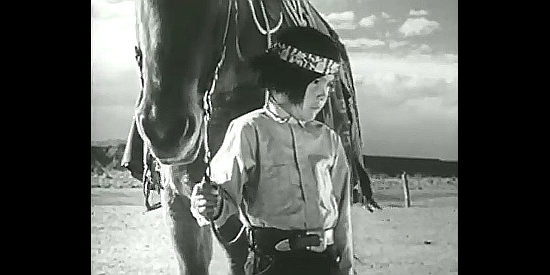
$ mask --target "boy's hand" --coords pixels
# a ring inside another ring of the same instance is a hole
[[[202,182],[196,184],[193,188],[190,200],[191,200],[191,207],[194,211],[199,214],[206,219],[211,220],[219,215],[219,213],[221,210],[221,197],[219,194],[219,190],[218,186],[214,183],[207,183],[203,180]]]

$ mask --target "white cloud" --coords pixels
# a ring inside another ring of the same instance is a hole
[[[92,3],[92,33],[91,37],[92,81],[92,104],[96,106],[109,106],[116,105],[133,106],[139,90],[139,74],[134,55],[135,55],[134,47],[136,43],[135,24],[134,1],[116,1],[94,0]]]
[[[400,41],[390,40],[389,43],[389,48],[392,49],[393,49],[407,45],[411,42],[407,41]]]
[[[366,49],[374,47],[383,46],[385,45],[385,42],[377,39],[360,38],[358,39],[342,39],[342,42],[347,48],[352,49]]]
[[[384,12],[381,13],[382,18],[389,19],[391,16],[388,14]]]
[[[357,26],[354,23],[350,22],[342,22],[340,23],[332,23],[330,24],[334,30],[351,30],[356,29]]]
[[[439,97],[444,98],[458,93],[458,70],[457,55],[439,55],[413,54],[400,58],[387,54],[379,54],[359,52],[350,52],[350,57],[352,69],[358,86],[370,86],[368,92],[370,96],[375,96],[380,100],[384,100],[388,103],[402,103],[412,98],[425,97]]]
[[[123,70],[128,67],[128,63],[134,66],[134,46],[136,45],[135,22],[135,12],[134,1],[126,1],[92,0],[92,62],[101,63],[101,68],[111,67],[116,69],[122,67]]]
[[[140,90],[140,80],[137,65],[127,68],[119,68],[114,70],[101,64],[92,64],[92,92],[91,97],[92,105],[97,106],[123,105],[128,106],[133,106]]]
[[[409,15],[414,16],[424,16],[428,15],[428,12],[425,10],[415,10],[411,9],[409,13]]]
[[[328,15],[323,16],[327,21],[335,30],[342,29],[354,29],[357,27],[354,21],[355,19],[355,13],[352,11],[344,11],[346,12],[335,13],[331,13]]]
[[[431,33],[440,27],[439,23],[435,21],[430,21],[423,17],[418,18],[408,18],[404,23],[399,29],[400,32],[405,35],[405,37],[421,35],[427,35]]]
[[[362,82],[363,86],[369,86],[369,96],[389,105],[400,105],[406,103],[411,100],[427,98],[439,98],[442,102],[447,98],[452,96],[456,90],[454,88],[455,81],[448,82],[445,76],[437,77],[428,77],[424,74],[420,72],[406,72],[376,71],[362,78]],[[444,106],[436,106],[440,108]]]
[[[95,62],[101,63],[108,67],[112,67],[116,69],[121,67],[124,68],[128,66],[127,64],[135,65],[134,53],[134,46],[136,45],[135,30],[134,22],[133,18],[112,18],[110,19],[106,19],[96,20],[92,22],[92,60]]]
[[[354,20],[355,16],[355,13],[352,11],[347,11],[343,12],[337,13],[332,13],[327,16],[327,19],[330,20],[342,20],[347,21]]]
[[[458,61],[458,55],[456,54],[444,54],[444,56],[449,62],[453,63],[457,63]]]
[[[432,51],[432,49],[429,45],[425,44],[421,44],[421,45],[414,49],[413,52],[414,53],[421,54],[425,54],[433,52]]]
[[[357,91],[357,102],[366,154],[377,155],[416,156],[434,157],[448,159],[457,159],[458,105],[458,67],[456,54],[440,55],[413,54],[403,57],[397,57],[389,54],[358,52],[349,53]]]
[[[92,17],[97,18],[102,18],[104,19],[121,17],[134,16],[135,10],[135,5],[134,1],[120,1],[98,0],[92,0]]]
[[[95,140],[118,139],[127,137],[132,121],[134,110],[133,106],[97,106],[91,105],[91,140]]]
[[[359,22],[359,25],[365,28],[367,28],[372,27],[375,23],[377,17],[374,14],[367,17],[362,18]]]

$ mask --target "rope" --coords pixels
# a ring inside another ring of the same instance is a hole
[[[270,30],[269,21],[266,12],[265,7],[263,1],[260,0],[260,4],[262,11],[262,12],[266,26],[267,40],[267,48],[268,48],[272,45],[271,42],[271,34],[272,34]],[[281,18],[282,20],[282,15]]]
[[[268,46],[272,45],[271,44],[271,35],[278,31],[279,29],[282,25],[283,19],[283,15],[281,11],[280,13],[279,20],[276,26],[272,29],[270,29],[269,22],[266,12],[264,4],[262,0],[259,0],[262,11],[266,25],[267,30],[263,28],[259,22],[256,13],[252,0],[248,0],[248,3],[250,7],[253,19],[258,31],[262,34],[267,36],[268,42]]]
[[[207,184],[212,184],[211,179],[211,152],[208,143],[208,128],[212,113],[212,107],[211,94],[215,92],[216,83],[219,77],[219,71],[225,60],[227,45],[227,39],[229,26],[231,15],[232,0],[230,0],[228,4],[227,18],[224,32],[222,53],[214,71],[214,75],[211,87],[205,94],[203,100],[204,115],[203,119],[204,129],[204,137],[203,142],[205,153],[204,160],[206,167],[204,177]],[[218,239],[226,245],[231,245],[238,240],[244,231],[245,226],[244,223],[236,237],[229,241],[225,241],[211,219],[208,219],[210,223],[212,230]],[[217,187],[221,190],[226,191],[221,188]]]
[[[236,53],[240,61],[244,62],[245,60],[242,54],[240,47],[239,36],[240,38],[238,23],[239,13],[238,4],[235,0],[235,5],[234,3],[235,9],[235,43]]]
[[[292,20],[295,25],[300,26],[308,26],[308,22],[303,16],[302,9],[302,5],[296,1],[283,1],[283,6],[286,11],[286,12]]]
[[[224,33],[223,40],[223,46],[221,56],[217,64],[215,69],[211,87],[205,94],[203,100],[203,108],[205,112],[203,118],[205,130],[204,135],[204,144],[205,154],[204,161],[207,165],[205,173],[205,177],[208,183],[210,183],[210,173],[211,175],[210,167],[211,153],[210,149],[208,145],[208,125],[210,121],[212,112],[212,108],[211,95],[215,91],[216,83],[218,79],[219,75],[219,70],[223,64],[225,60],[225,56],[227,47],[226,41],[228,32],[231,15],[231,5],[232,1],[230,0],[228,3],[228,7],[227,16]]]

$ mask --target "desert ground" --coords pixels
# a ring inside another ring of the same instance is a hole
[[[373,186],[375,197],[383,209],[372,214],[358,205],[354,205],[352,211],[356,274],[420,275],[429,274],[458,274],[458,178],[411,178],[410,183],[412,204],[410,208],[404,208],[402,187],[398,179],[383,177],[373,179]],[[143,198],[141,191],[138,184],[127,179],[123,180],[116,175],[109,179],[92,177],[91,200],[91,274],[177,274],[177,262],[173,253],[161,210],[144,213]],[[214,256],[210,269],[212,275],[226,275],[228,268],[226,258],[220,246],[215,242]]]

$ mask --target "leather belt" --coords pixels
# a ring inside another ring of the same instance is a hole
[[[302,234],[281,240],[275,244],[275,250],[283,252],[288,251],[299,249],[303,249],[310,250],[316,252],[324,252],[327,246],[334,244],[334,233],[333,229],[329,229],[322,231],[307,231],[306,234]]]

